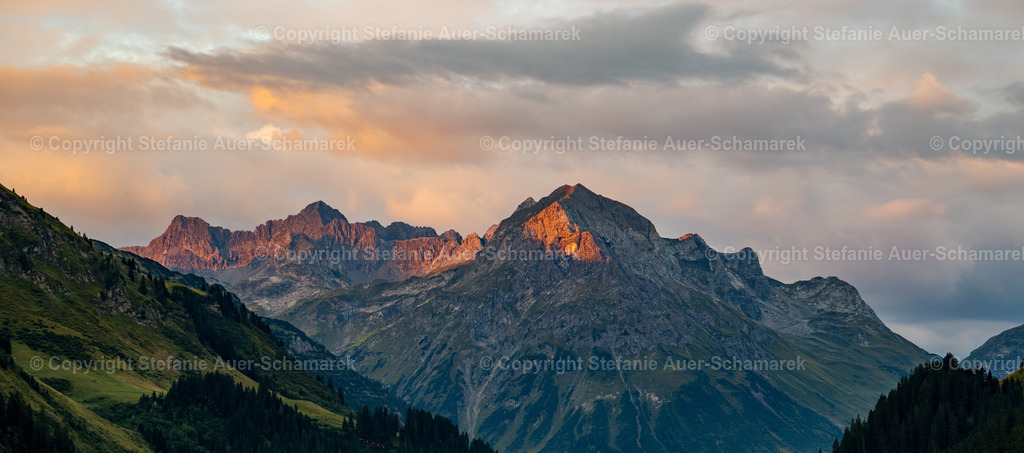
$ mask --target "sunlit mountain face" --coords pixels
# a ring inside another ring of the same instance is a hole
[[[973,385],[1008,393],[1020,363],[1024,284],[1024,79],[1024,6],[1007,0],[968,2],[680,2],[309,2],[285,6],[268,2],[123,1],[0,3],[0,105],[0,365],[0,440],[15,451],[72,450],[319,450],[486,451],[810,451],[860,444],[909,452],[932,444],[898,438],[924,433],[908,429],[868,438],[883,422],[854,419],[892,406],[877,395],[949,379],[945,394],[904,401],[938,418],[886,413],[885,422],[926,425],[938,451],[1017,449],[1010,435],[985,444],[986,432],[1015,432],[1015,400],[991,400],[999,414],[977,417],[976,406],[939,408]],[[161,369],[118,368],[86,381],[85,367],[144,361]],[[257,371],[250,363],[300,363],[284,373]],[[223,361],[216,371],[177,365]],[[266,413],[240,410],[259,401]],[[984,368],[981,378],[956,372]]]

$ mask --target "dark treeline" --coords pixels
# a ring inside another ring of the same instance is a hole
[[[407,410],[406,423],[402,433],[399,451],[405,453],[442,453],[446,452],[459,453],[488,453],[494,451],[488,444],[479,439],[469,440],[468,434],[459,431],[458,427],[447,418],[419,409],[411,408]]]
[[[42,412],[34,410],[20,395],[16,393],[8,397],[0,393],[0,452],[71,452],[75,451],[73,443],[66,429],[59,422]]]
[[[1024,384],[1014,379],[1007,379],[1001,382],[988,373],[980,370],[961,370],[953,355],[947,355],[940,366],[920,366],[910,375],[902,379],[896,388],[887,395],[882,395],[867,419],[857,418],[845,431],[841,441],[837,440],[832,448],[835,453],[887,452],[913,453],[918,452],[997,452],[1024,451]]]
[[[379,407],[371,411],[369,407],[364,405],[358,410],[356,418],[357,431],[360,439],[374,446],[381,448],[386,448],[391,447],[394,441],[400,434],[400,424],[397,414],[391,413],[384,408]]]
[[[143,396],[137,404],[123,407],[109,416],[122,424],[138,430],[156,451],[167,452],[205,451],[276,452],[295,451],[322,452],[331,451],[421,453],[489,453],[494,451],[480,439],[471,440],[446,418],[415,409],[409,409],[405,426],[401,427],[397,415],[381,408],[373,410],[366,406],[360,408],[354,421],[349,419],[341,428],[324,427],[287,404],[266,388],[247,388],[226,374],[211,373],[205,375],[191,374],[180,377],[165,395]]]
[[[34,410],[19,393],[15,393],[9,396],[0,393],[0,452],[70,452],[75,451],[73,443],[65,427],[44,412]],[[12,356],[11,341],[8,335],[0,333],[0,368],[17,371],[22,379],[39,391],[37,382],[21,370],[16,369]]]
[[[302,451],[310,452],[363,451],[363,447],[356,434],[354,425],[347,425],[342,429],[330,429],[319,427],[314,420],[300,413],[264,387],[247,388],[226,374],[212,373],[204,375],[185,375],[175,382],[164,396],[143,396],[135,406],[123,408],[114,418],[140,432],[157,452],[187,452],[200,451],[279,452]]]

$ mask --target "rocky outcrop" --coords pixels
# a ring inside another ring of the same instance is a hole
[[[998,378],[1006,377],[1024,366],[1024,325],[1009,329],[992,337],[981,346],[973,351],[962,363],[963,366],[975,368],[985,368]]]
[[[181,269],[221,269],[232,266],[238,261],[237,255],[232,256],[229,246],[233,234],[225,229],[211,226],[201,218],[178,215],[174,218],[164,233],[152,241],[145,247],[127,247],[122,250],[156,260],[166,266]]]
[[[201,218],[176,216],[165,232],[144,247],[127,247],[123,250],[151,259],[171,269],[200,274],[222,283],[248,303],[268,313],[287,308],[296,298],[312,296],[316,292],[376,279],[397,280],[434,273],[471,260],[482,247],[482,241],[474,234],[465,239],[454,230],[438,235],[434,229],[395,222],[385,227],[378,222],[350,223],[343,214],[320,200],[284,219],[267,221],[251,231],[234,231],[212,226]]]
[[[376,221],[371,221],[364,224],[373,228],[381,239],[386,240],[407,240],[409,239],[438,236],[436,232],[433,228],[427,227],[416,227],[403,222],[394,222],[385,227]]]
[[[418,405],[432,407],[506,451],[812,451],[831,442],[841,424],[870,408],[879,394],[891,388],[905,372],[928,358],[927,353],[889,330],[849,284],[832,277],[786,284],[765,276],[755,253],[750,249],[720,254],[696,234],[662,239],[651,222],[629,207],[577,185],[561,187],[540,200],[524,202],[485,236],[484,248],[471,262],[423,278],[340,289],[302,301],[279,315],[334,351],[352,355],[360,369]],[[724,361],[732,367],[761,363],[804,364],[789,371],[719,367]]]
[[[584,261],[601,261],[602,257],[592,234],[588,231],[581,231],[579,226],[570,221],[561,205],[556,202],[550,205],[528,220],[523,226],[526,237],[538,241],[545,251]]]
[[[489,241],[490,239],[497,230],[499,225],[495,224],[490,227],[489,227],[485,233],[484,237],[484,241]]]

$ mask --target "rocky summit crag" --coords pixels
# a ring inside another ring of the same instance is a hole
[[[927,353],[888,329],[852,286],[832,276],[785,284],[764,275],[755,254],[749,248],[737,253],[718,253],[696,234],[673,239],[661,237],[652,223],[629,207],[577,185],[561,187],[539,201],[527,200],[489,232],[474,258],[444,271],[402,281],[379,281],[339,288],[304,299],[277,316],[296,325],[336,354],[354,359],[358,371],[386,384],[398,396],[456,419],[461,427],[506,451],[811,451],[827,446],[853,416],[866,413],[881,392],[888,391],[906,372],[929,358]]]
[[[439,235],[430,227],[416,227],[400,222],[384,226],[377,222],[350,223],[343,214],[319,200],[307,206],[300,212],[285,219],[268,221],[252,231],[233,231],[211,225],[201,218],[176,216],[164,233],[145,246],[126,247],[121,249],[155,261],[171,269],[198,274],[223,284],[252,306],[265,312],[275,313],[288,307],[297,300],[317,294],[321,291],[377,279],[400,280],[443,270],[471,259],[482,246],[482,240],[474,234],[464,238],[453,230]]]
[[[992,337],[981,346],[976,349],[964,360],[963,364],[974,368],[981,367],[991,371],[996,378],[1003,378],[1024,367],[1024,324],[1007,330]]]

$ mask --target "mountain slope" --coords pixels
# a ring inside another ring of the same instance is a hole
[[[404,413],[409,405],[391,394],[378,382],[369,379],[359,374],[355,369],[351,369],[351,362],[344,357],[339,357],[331,353],[321,344],[309,338],[304,332],[287,322],[275,319],[265,319],[275,336],[282,341],[291,354],[302,362],[318,365],[307,369],[313,374],[337,385],[344,394],[346,405],[353,407],[367,406],[372,407],[384,407],[393,412]]]
[[[437,408],[471,432],[508,451],[635,451],[811,450],[837,434],[839,425],[870,406],[877,395],[929,355],[885,327],[850,285],[832,277],[785,284],[764,276],[753,253],[719,254],[695,234],[672,240],[660,237],[652,224],[629,207],[577,185],[561,187],[537,202],[525,202],[489,233],[489,240],[473,261],[440,274],[398,282],[377,282],[338,290],[303,301],[280,315],[337,353],[354,357],[360,370],[416,404]]]
[[[1009,329],[994,336],[972,352],[964,361],[965,364],[975,368],[982,367],[990,371],[998,378],[1006,377],[1024,365],[1024,325]]]
[[[221,451],[226,444],[231,451],[276,451],[300,445],[319,451],[376,451],[383,438],[408,452],[434,448],[432,442],[444,442],[481,452],[491,451],[486,444],[467,437],[448,423],[447,437],[415,441],[417,433],[400,432],[396,415],[380,410],[364,423],[357,435],[356,415],[323,380],[308,373],[274,336],[269,326],[220,286],[210,286],[201,278],[174,273],[156,263],[88,241],[22,198],[0,185],[0,397],[6,403],[0,413],[0,451],[66,450],[70,445],[77,451]],[[257,429],[262,436],[246,436],[246,429]]]
[[[474,234],[464,238],[452,230],[439,235],[431,228],[410,226],[399,221],[386,227],[375,221],[364,223],[349,223],[345,216],[321,200],[307,206],[297,214],[284,219],[265,222],[253,231],[234,231],[212,226],[201,218],[176,216],[164,233],[144,247],[127,247],[122,250],[153,260],[171,269],[198,274],[221,283],[251,305],[268,313],[275,313],[290,306],[295,300],[313,295],[321,291],[376,279],[397,280],[438,272],[471,259],[482,246],[481,240]]]
[[[0,418],[5,429],[0,429],[1,451],[33,451],[69,451],[60,439],[65,436],[70,440],[74,451],[146,451],[149,447],[138,433],[128,430],[98,416],[84,406],[36,379],[15,362],[13,356],[13,346],[8,337],[0,334],[0,399],[7,404],[0,411],[5,412]],[[28,418],[23,414],[19,416],[16,410],[12,410],[10,405],[13,400],[20,400],[35,413],[31,425],[47,424],[52,426],[50,432],[30,441],[23,436],[12,435],[10,427],[25,423]],[[43,446],[40,438],[54,440],[56,445]]]
[[[258,363],[265,357],[287,361],[288,355],[263,322],[219,287],[204,290],[161,278],[166,275],[186,283],[206,283],[199,279],[181,276],[158,267],[141,265],[129,256],[104,253],[51,216],[0,186],[0,299],[0,331],[13,339],[14,359],[36,377],[67,381],[66,395],[92,409],[109,403],[133,401],[143,394],[166,390],[179,373],[181,364],[216,364],[220,360]],[[252,369],[231,372],[240,380],[258,381],[291,399],[308,401],[309,411],[326,415],[333,411],[344,414],[349,410],[338,402],[333,392],[303,370]],[[111,365],[117,369],[90,373],[70,368],[65,364]],[[43,366],[29,358],[43,360]]]

